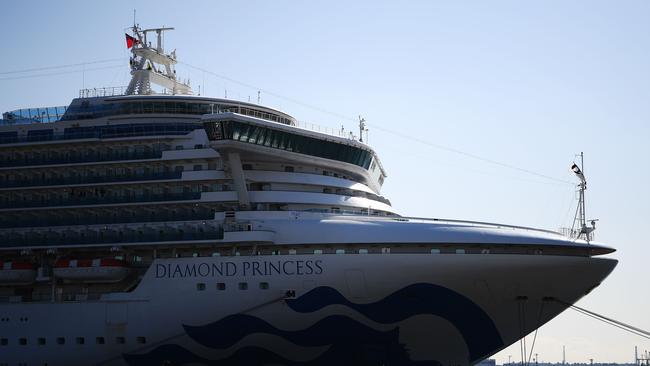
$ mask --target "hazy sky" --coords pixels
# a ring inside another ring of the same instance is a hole
[[[165,41],[187,65],[178,65],[178,75],[190,78],[196,91],[202,83],[203,95],[256,100],[260,88],[263,103],[288,111],[299,119],[333,127],[356,128],[354,121],[360,113],[370,124],[370,142],[378,152],[389,175],[383,192],[403,215],[486,220],[554,229],[571,224],[575,201],[573,178],[568,168],[577,152],[585,151],[585,172],[589,181],[587,208],[589,218],[598,218],[597,239],[616,247],[620,264],[611,276],[579,305],[650,330],[649,252],[648,236],[650,132],[650,1],[424,1],[420,2],[342,1],[185,1],[173,2],[133,1],[11,1],[2,4],[0,75],[0,112],[25,107],[65,105],[84,87],[120,86],[128,84],[128,55],[124,40],[124,29],[132,24],[133,8],[137,8],[137,20],[143,27],[175,26]],[[561,361],[563,344],[570,362],[632,361],[634,345],[650,350],[650,342],[569,311],[540,329],[535,349],[542,361]],[[536,172],[555,181],[443,149],[448,148]],[[113,61],[20,74],[9,71],[106,60]],[[517,345],[498,354],[497,361],[518,360],[519,349]],[[187,66],[201,67],[231,79],[219,78]]]

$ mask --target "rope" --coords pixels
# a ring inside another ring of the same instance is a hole
[[[528,360],[528,364],[530,364],[533,353],[537,335],[541,322],[545,301],[542,301],[538,317],[537,324],[534,334],[534,336],[529,355]]]
[[[650,332],[623,322],[616,320],[594,312],[569,303],[563,301],[558,299],[552,299],[584,315],[586,315],[602,322],[628,332],[635,335],[648,339],[650,339]]]

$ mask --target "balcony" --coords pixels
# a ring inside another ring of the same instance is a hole
[[[0,182],[0,188],[29,187],[48,186],[53,186],[66,185],[64,186],[75,185],[106,183],[133,182],[140,181],[179,179],[182,177],[182,172],[164,172],[158,173],[137,175],[111,176],[94,176],[80,177],[58,178],[47,178],[45,179],[39,178]]]
[[[155,228],[150,226],[146,227],[117,227],[113,226],[85,227],[70,228],[58,231],[44,231],[12,232],[0,234],[0,247],[51,246],[90,245],[128,243],[198,241],[207,240],[221,240],[225,237],[222,226],[207,225],[203,222],[187,222],[185,223],[171,223],[181,226],[177,227],[162,225]]]
[[[116,197],[73,197],[33,201],[15,201],[0,203],[0,209],[36,208],[42,208],[68,206],[99,205],[130,203],[142,203],[164,201],[193,200],[197,200],[201,198],[201,192],[189,192],[187,193],[173,193],[161,194],[139,195]]]
[[[15,159],[7,159],[0,162],[0,167],[21,167],[28,166],[51,165],[86,163],[112,161],[123,161],[149,159],[161,159],[163,150],[156,149],[151,151],[125,152],[116,151],[112,152],[89,152],[76,154],[72,153],[63,155],[42,157]]]

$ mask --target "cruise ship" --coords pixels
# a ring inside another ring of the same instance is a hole
[[[539,229],[490,223],[408,217],[398,213],[380,192],[387,174],[375,151],[358,137],[303,128],[292,115],[259,104],[193,95],[190,86],[175,76],[176,53],[163,50],[161,35],[172,28],[143,29],[136,25],[128,39],[132,80],[124,89],[86,89],[66,107],[24,109],[5,113],[0,123],[0,366],[147,365],[351,365],[415,365],[460,366],[475,364],[528,335],[599,285],[618,263],[608,256],[615,249],[590,240],[589,232],[579,238]]]

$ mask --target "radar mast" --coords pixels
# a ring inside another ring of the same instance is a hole
[[[595,223],[599,220],[595,219],[591,220],[591,226],[587,226],[585,202],[585,192],[587,188],[586,179],[583,172],[584,166],[584,155],[581,151],[580,156],[580,167],[575,162],[571,167],[571,169],[580,181],[577,186],[578,192],[578,205],[574,219],[573,227],[571,231],[577,233],[576,237],[579,238],[583,237],[588,242],[592,241],[592,233],[595,229]]]
[[[181,94],[186,95],[193,94],[188,82],[187,84],[177,80],[176,73],[174,66],[177,62],[175,50],[168,54],[165,53],[163,46],[163,32],[175,29],[170,27],[162,28],[141,29],[138,24],[132,27],[133,36],[127,35],[127,47],[131,48],[132,56],[130,60],[131,72],[132,78],[126,90],[126,95],[134,95],[132,94],[144,95],[155,94],[151,87],[152,83],[161,87],[171,94]],[[156,37],[156,44],[154,48],[148,38],[149,33],[155,33]]]

